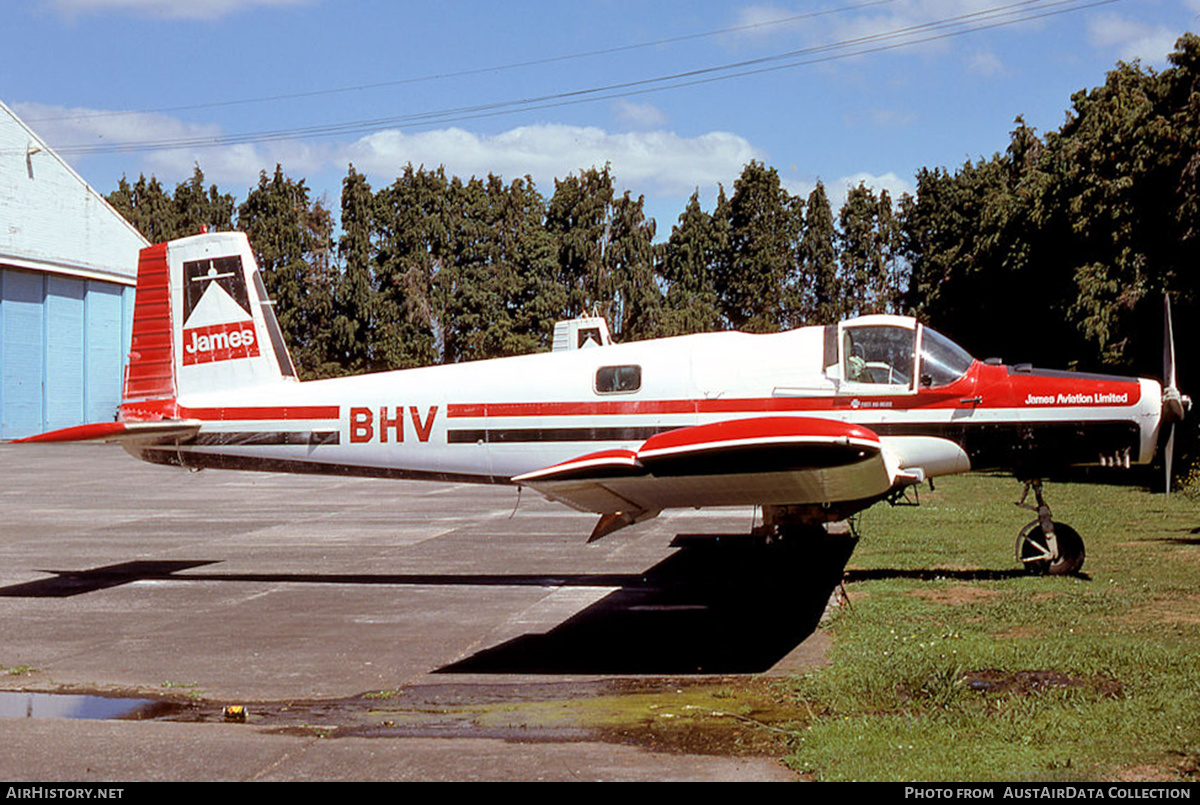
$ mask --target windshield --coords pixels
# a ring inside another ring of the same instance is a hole
[[[936,387],[950,384],[964,376],[974,361],[972,356],[952,341],[928,327],[924,327],[921,341],[920,372],[921,385],[927,387]]]

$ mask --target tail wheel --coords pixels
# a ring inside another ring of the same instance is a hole
[[[1018,537],[1017,556],[1028,572],[1035,574],[1070,575],[1077,573],[1082,567],[1085,557],[1084,543],[1078,532],[1068,525],[1054,522],[1054,530],[1059,552],[1058,559],[1052,559],[1044,532],[1036,519],[1023,529]]]

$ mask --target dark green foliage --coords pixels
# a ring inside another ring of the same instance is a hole
[[[851,189],[839,215],[840,241],[841,294],[835,288],[829,297],[841,296],[846,309],[860,315],[875,313],[894,313],[899,305],[900,286],[897,249],[899,237],[890,197],[886,190],[878,194],[861,184]]]
[[[593,168],[555,182],[555,192],[549,202],[546,217],[546,228],[556,240],[560,278],[567,291],[567,314],[573,316],[599,313],[598,304],[612,298],[612,281],[604,270],[604,250],[606,246],[610,210],[613,198],[613,181],[608,165],[601,172]]]
[[[211,231],[228,231],[232,229],[235,206],[235,201],[233,195],[220,193],[215,184],[204,189],[205,177],[200,167],[196,164],[192,177],[188,180],[176,186],[173,200],[176,222],[176,233],[171,237],[179,237],[198,233],[205,227]]]
[[[807,324],[833,324],[846,316],[848,309],[838,270],[836,244],[837,235],[830,206],[823,183],[818,182],[808,199],[804,231],[799,245],[798,262],[805,292],[798,305]]]
[[[753,160],[744,169],[734,186],[734,192],[728,203],[729,249],[728,262],[721,263],[715,282],[725,318],[733,328],[754,332],[772,332],[788,325],[790,301],[796,294],[798,275],[796,269],[795,250],[801,229],[803,204],[783,189],[776,170]]]
[[[106,197],[108,202],[153,244],[200,233],[203,226],[212,231],[228,231],[233,229],[234,199],[233,195],[220,193],[215,185],[204,189],[204,174],[197,164],[190,179],[177,185],[173,196],[168,195],[154,176],[148,180],[142,174],[132,186],[124,177],[119,182],[118,189]]]
[[[500,178],[490,174],[485,182],[474,178],[465,185],[456,177],[450,184],[450,257],[436,277],[443,342],[443,362],[475,360],[537,351],[548,343],[556,308],[561,306],[564,296],[555,289],[551,239],[541,226],[543,203],[528,177],[505,186]]]
[[[517,354],[549,349],[555,324],[567,306],[567,290],[559,281],[554,238],[544,225],[546,203],[529,176],[512,181],[503,195],[498,224],[503,234],[505,260],[515,278],[512,295],[508,302],[511,331],[504,354]]]
[[[351,166],[343,182],[341,216],[342,235],[338,244],[342,270],[334,295],[329,345],[329,357],[342,371],[355,372],[373,368],[372,334],[375,323],[376,291],[373,268],[374,197],[367,180]]]
[[[728,248],[728,240],[723,229],[713,217],[702,210],[699,203],[698,192],[694,192],[665,246],[661,268],[661,274],[667,290],[662,312],[661,333],[668,336],[710,331],[720,327],[720,312],[714,281],[714,274],[718,261]]]
[[[559,279],[568,292],[564,317],[595,314],[608,318],[615,339],[634,340],[655,335],[659,326],[661,295],[654,277],[654,222],[644,217],[642,196],[635,201],[627,191],[622,198],[614,198],[613,178],[607,164],[603,170],[590,169],[558,181],[546,212],[546,228],[557,244]]]
[[[275,301],[275,312],[295,363],[302,376],[330,374],[329,335],[333,308],[335,275],[332,260],[332,216],[320,201],[311,201],[303,179],[297,182],[284,175],[280,165],[271,178],[263,171],[258,184],[238,208],[238,227],[247,233],[270,298]]]
[[[376,199],[378,306],[378,325],[373,335],[380,367],[401,368],[431,364],[437,360],[433,279],[449,254],[447,209],[449,184],[442,168],[435,171],[414,168],[410,163],[393,184],[378,193]]]
[[[628,191],[613,203],[607,248],[605,254],[605,270],[612,276],[613,294],[609,307],[609,319],[614,337],[628,342],[657,336],[661,325],[662,295],[656,280],[654,263],[657,250],[654,244],[655,221],[645,218],[643,210],[644,197],[639,196],[635,202]]]

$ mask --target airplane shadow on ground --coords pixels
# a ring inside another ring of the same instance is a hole
[[[672,544],[680,550],[644,573],[639,584],[624,586],[545,633],[523,635],[439,669],[436,673],[609,674],[705,674],[754,673],[767,671],[815,631],[834,589],[838,586],[855,543],[842,537],[767,544],[741,537],[729,539],[679,535]]]
[[[742,537],[716,539],[711,535],[679,535],[671,544],[679,550],[641,574],[293,574],[181,572],[212,565],[215,561],[135,561],[79,571],[46,571],[55,577],[1,588],[0,597],[55,598],[75,596],[143,580],[392,585],[614,587],[618,589],[547,632],[527,634],[437,669],[435,673],[620,674],[693,674],[752,673],[766,671],[813,633],[853,551],[853,540],[836,538],[767,544]]]

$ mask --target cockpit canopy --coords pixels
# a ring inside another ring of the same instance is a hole
[[[868,385],[882,391],[884,386],[894,390],[915,391],[914,376],[921,388],[935,388],[951,384],[964,376],[974,361],[972,356],[946,337],[908,317],[879,315],[859,317],[840,325],[840,365],[828,367],[845,383]]]

